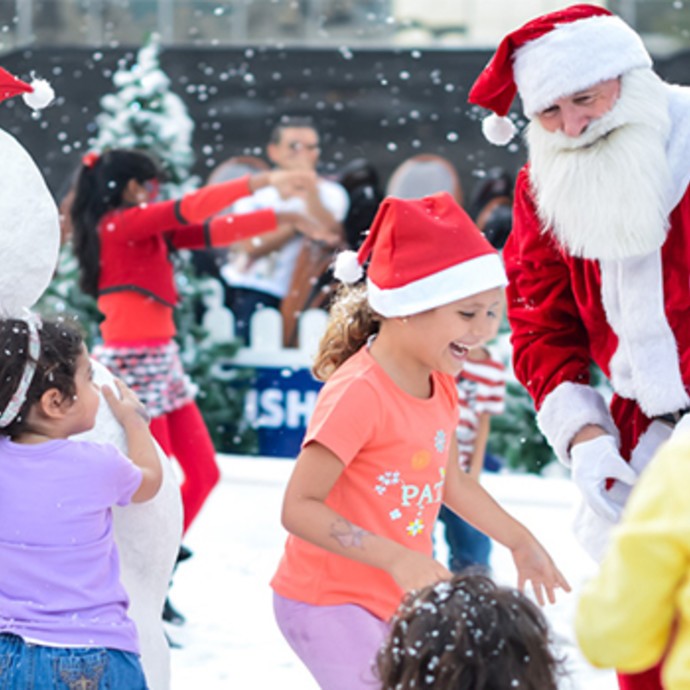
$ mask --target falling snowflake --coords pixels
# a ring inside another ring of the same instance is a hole
[[[407,533],[411,536],[416,536],[420,534],[424,529],[424,524],[421,519],[417,518],[407,526]]]
[[[386,491],[387,490],[387,486],[382,485],[378,485],[375,487],[375,491],[380,495],[383,495]]]
[[[446,445],[446,439],[447,437],[445,431],[441,430],[437,430],[434,442],[435,449],[440,453],[444,452]]]
[[[402,514],[400,510],[396,508],[395,510],[390,511],[389,515],[392,520],[397,520],[401,518]]]

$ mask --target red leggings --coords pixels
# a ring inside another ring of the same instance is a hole
[[[196,403],[191,402],[180,408],[152,419],[150,429],[153,435],[167,455],[176,458],[184,473],[184,480],[181,486],[181,492],[184,514],[184,531],[186,532],[203,505],[206,499],[221,477],[215,458],[215,451],[209,434]]]
[[[657,665],[651,669],[638,674],[618,674],[619,690],[663,690],[661,679],[661,666]]]

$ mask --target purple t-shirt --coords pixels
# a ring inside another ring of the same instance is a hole
[[[64,440],[54,440],[39,444],[17,444],[4,437],[0,441],[0,632],[10,632],[35,642],[58,646],[104,647],[139,653],[135,624],[127,616],[128,598],[119,578],[119,561],[112,530],[112,505],[127,505],[141,482],[142,472],[112,445]]]

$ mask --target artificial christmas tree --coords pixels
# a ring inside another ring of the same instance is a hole
[[[191,144],[194,125],[182,100],[170,90],[170,80],[160,67],[158,38],[154,35],[138,53],[136,61],[130,68],[123,64],[112,78],[117,91],[100,99],[103,111],[96,119],[99,133],[89,141],[90,149],[97,153],[116,148],[126,148],[144,151],[155,159],[166,175],[160,186],[159,199],[177,198],[199,186],[199,179],[191,174],[194,156]],[[209,340],[197,320],[198,308],[204,294],[204,282],[196,276],[188,251],[172,254],[180,302],[175,310],[176,336],[186,368],[199,388],[197,403],[217,447],[230,448],[238,452],[253,452],[256,448],[256,432],[242,422],[243,388],[227,386],[213,377],[212,363],[233,356],[239,346],[235,343],[214,343]],[[66,248],[63,252],[56,276],[41,305],[43,309],[73,314],[82,322],[91,342],[99,336],[97,326],[100,316],[93,299],[81,293],[77,287],[78,271],[70,250]]]

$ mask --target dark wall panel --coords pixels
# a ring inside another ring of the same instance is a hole
[[[197,159],[194,172],[205,179],[209,171],[225,158],[240,154],[261,154],[269,131],[282,113],[312,115],[322,131],[324,171],[332,174],[343,164],[356,157],[366,157],[376,165],[385,180],[397,163],[416,153],[435,153],[448,157],[459,170],[466,194],[484,169],[497,164],[515,171],[526,157],[521,142],[504,149],[491,146],[482,138],[479,122],[481,113],[466,104],[467,90],[491,54],[484,50],[382,50],[247,48],[169,48],[161,53],[161,65],[172,80],[172,89],[183,98],[196,125],[194,143]],[[131,66],[137,49],[115,49],[51,48],[20,51],[3,56],[2,65],[24,79],[33,71],[51,81],[59,97],[57,103],[36,117],[17,98],[0,105],[0,126],[18,137],[34,156],[57,195],[82,154],[94,129],[94,117],[100,112],[99,97],[114,90],[112,74],[122,60]],[[690,54],[681,54],[656,63],[658,72],[674,81],[688,82]]]

